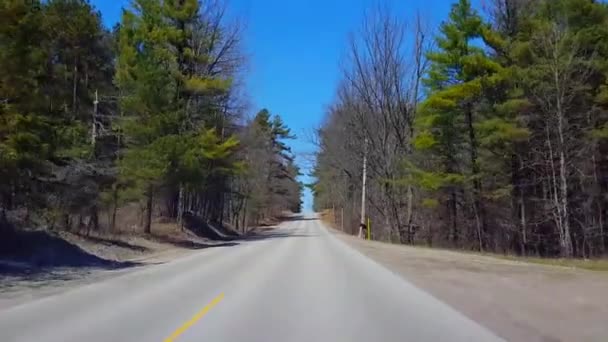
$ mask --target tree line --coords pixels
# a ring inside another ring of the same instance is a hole
[[[366,18],[361,30],[351,37],[342,80],[317,136],[319,150],[314,174],[317,180],[313,186],[316,209],[335,209],[337,219],[343,211],[345,227],[357,227],[362,183],[362,161],[365,154],[368,162],[368,187],[366,199],[374,238],[399,243],[422,244],[526,255],[576,257],[605,256],[608,229],[608,4],[592,0],[487,0],[479,10],[473,7],[470,0],[458,0],[452,5],[450,13],[437,30],[430,30],[421,16],[405,19],[387,10],[372,11]]]
[[[295,138],[281,118],[264,109],[248,120],[241,82],[246,61],[241,42],[242,26],[227,17],[227,7],[222,1],[174,0],[134,0],[123,10],[120,22],[110,29],[104,27],[100,13],[86,0],[1,0],[0,5],[0,215],[0,226],[40,227],[81,231],[119,231],[126,223],[121,220],[121,213],[129,209],[137,211],[137,227],[150,234],[156,218],[170,219],[182,226],[186,215],[195,215],[210,223],[227,224],[242,230],[286,210],[299,211],[301,186],[297,179],[299,171],[287,141]]]

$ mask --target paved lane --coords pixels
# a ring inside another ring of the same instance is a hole
[[[210,249],[171,263],[154,266],[119,277],[0,312],[0,341],[99,342],[156,341],[160,342],[241,341],[267,342],[302,341],[352,342],[363,341],[401,342],[406,341],[502,341],[489,331],[345,245],[325,230],[316,219],[304,219],[287,222],[265,238],[241,243],[237,246]]]

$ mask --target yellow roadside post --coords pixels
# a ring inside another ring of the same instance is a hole
[[[371,240],[371,222],[369,217],[368,216],[367,229],[367,240]]]

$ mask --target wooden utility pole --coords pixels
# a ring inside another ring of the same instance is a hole
[[[367,167],[368,139],[365,137],[364,148],[363,162],[362,183],[361,207],[361,213],[359,231],[358,237],[363,238],[363,226],[365,226],[366,212],[366,181]]]

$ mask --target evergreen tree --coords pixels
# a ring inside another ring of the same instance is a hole
[[[200,18],[200,5],[198,1],[163,1],[142,0],[133,2],[134,11],[125,11],[120,32],[120,52],[117,79],[121,90],[128,95],[122,106],[128,117],[124,124],[127,134],[132,140],[123,162],[123,169],[128,183],[147,195],[145,228],[150,231],[152,208],[155,193],[161,189],[176,199],[169,201],[169,211],[180,223],[185,207],[184,201],[186,188],[195,191],[206,191],[203,208],[198,208],[212,221],[221,221],[223,209],[223,194],[227,189],[217,185],[227,182],[216,174],[210,183],[209,175],[199,174],[210,184],[216,184],[215,188],[193,189],[203,180],[184,176],[192,176],[191,161],[182,159],[200,153],[225,158],[232,158],[223,151],[232,151],[236,145],[234,138],[209,140],[210,136],[222,133],[209,120],[219,109],[209,104],[214,97],[226,92],[230,85],[230,80],[206,75],[201,72],[203,64],[207,63],[209,57],[194,46],[193,35]]]
[[[244,129],[236,122],[240,113],[232,107],[237,99],[232,80],[238,73],[242,59],[238,44],[239,30],[224,23],[223,9],[216,4],[190,0],[133,0],[112,32],[103,28],[100,15],[87,0],[53,0],[49,1],[0,1],[0,14],[4,21],[0,31],[0,216],[3,221],[23,209],[37,221],[23,224],[81,230],[99,229],[99,213],[108,212],[111,231],[119,226],[118,209],[130,202],[142,203],[142,225],[149,234],[155,213],[177,220],[181,225],[185,212],[201,216],[206,222],[223,224],[226,217],[247,217],[238,203],[253,193],[251,186],[240,193],[247,164],[242,155],[252,146],[243,146],[236,137]],[[279,117],[264,119],[266,128],[259,138],[269,156],[264,186],[277,207],[297,209],[299,204],[298,170],[284,139],[290,138],[289,130]],[[270,214],[276,210],[264,208],[259,209]]]
[[[44,77],[44,68],[47,57],[47,53],[40,42],[47,38],[39,25],[43,18],[42,4],[38,2],[2,1],[0,5],[0,17],[4,18],[0,30],[0,109],[0,189],[2,211],[10,210],[17,206],[24,204],[27,199],[19,196],[31,191],[30,179],[38,177],[43,173],[44,161],[52,157],[50,134],[52,125],[40,110],[44,105],[41,86],[37,82]]]
[[[0,192],[6,207],[24,206],[30,209],[40,208],[57,213],[61,212],[66,219],[64,224],[69,228],[69,213],[95,210],[99,183],[103,179],[98,179],[91,165],[93,151],[90,142],[90,128],[92,124],[93,94],[95,89],[107,89],[111,84],[111,55],[105,52],[105,33],[99,16],[86,1],[55,0],[47,2],[30,1],[26,2],[6,1],[0,4],[1,16],[8,19],[1,32],[3,50],[0,57],[2,105],[0,123],[0,144],[3,179]],[[72,196],[74,187],[85,191],[78,192],[83,196]],[[50,226],[54,225],[52,216]]]
[[[441,35],[436,39],[438,51],[430,53],[428,57],[431,63],[426,84],[430,94],[422,106],[418,122],[419,132],[414,145],[420,150],[432,150],[441,168],[436,171],[429,171],[422,174],[431,189],[442,189],[446,191],[446,204],[452,240],[456,242],[459,237],[458,226],[458,202],[467,198],[460,198],[463,190],[470,191],[472,198],[472,214],[474,218],[479,249],[483,249],[486,230],[486,217],[483,205],[479,145],[479,134],[476,126],[483,119],[479,112],[482,97],[489,79],[501,68],[490,59],[474,39],[483,38],[488,28],[471,5],[470,0],[461,0],[452,7],[448,20],[441,25]],[[464,154],[469,156],[465,162],[459,157]]]
[[[293,155],[286,141],[295,138],[289,129],[278,115],[272,116],[268,110],[264,109],[257,113],[250,126],[250,133],[248,140],[247,156],[249,185],[250,191],[248,191],[250,214],[255,215],[257,220],[278,215],[284,210],[299,211],[300,205],[301,186],[298,181],[299,170],[295,164]]]

